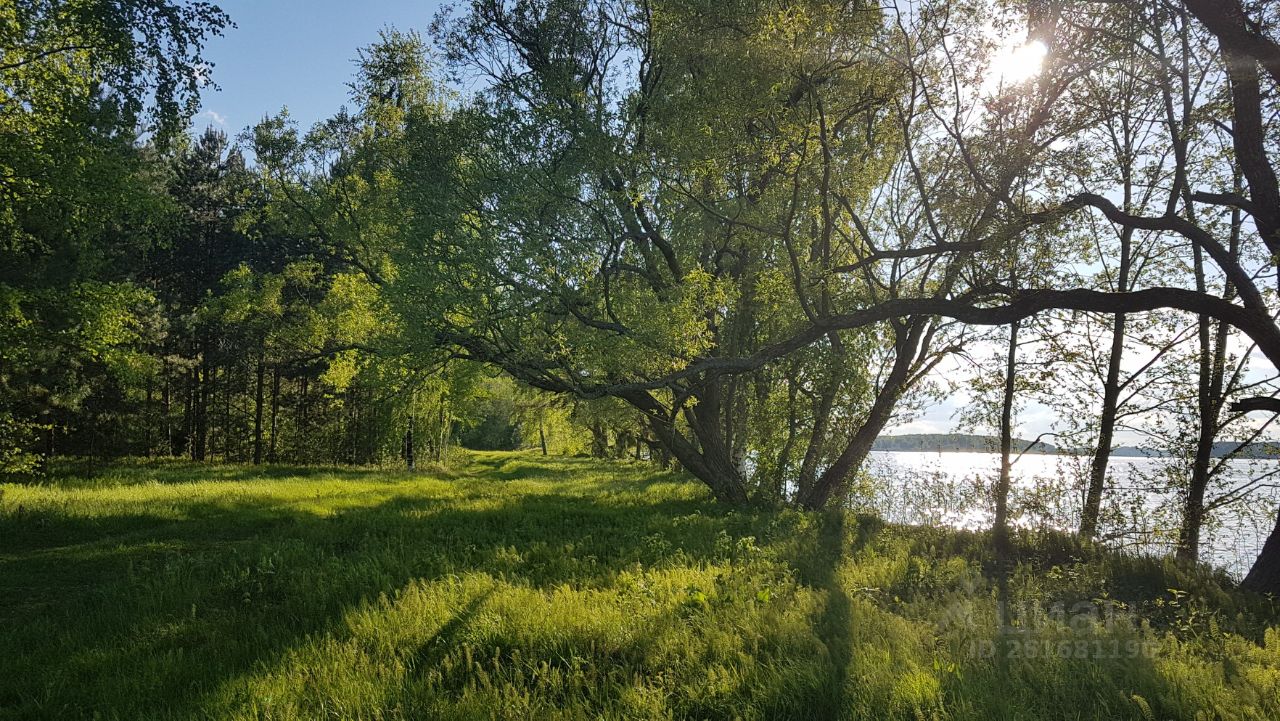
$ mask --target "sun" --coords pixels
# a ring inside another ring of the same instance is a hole
[[[1001,86],[1018,85],[1038,75],[1042,68],[1049,48],[1040,40],[1033,40],[1018,46],[1009,46],[1002,49],[993,57],[986,84],[988,89],[994,89]]]

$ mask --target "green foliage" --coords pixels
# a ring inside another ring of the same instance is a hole
[[[399,265],[397,308],[429,331],[429,343],[452,343],[534,387],[592,398],[611,395],[640,411],[648,430],[727,500],[742,502],[749,491],[781,501],[777,490],[795,481],[804,455],[806,471],[832,463],[868,406],[872,375],[860,373],[863,361],[893,346],[867,331],[838,332],[791,358],[790,378],[768,371],[730,378],[694,369],[717,359],[748,357],[843,304],[861,305],[869,299],[868,278],[832,270],[863,253],[863,241],[847,232],[850,216],[886,174],[897,148],[895,124],[872,100],[892,91],[899,79],[871,48],[881,17],[873,8],[816,0],[779,3],[611,2],[506,3],[478,0],[437,30],[451,68],[486,76],[490,84],[450,112],[419,117],[407,126],[407,165],[400,177],[412,216]],[[833,403],[781,405],[799,393],[833,396]],[[685,375],[668,383],[652,382],[669,374]]]
[[[203,65],[199,55],[205,38],[219,34],[229,21],[218,8],[205,2],[67,0],[14,0],[0,6],[0,178],[4,188],[0,211],[0,383],[0,471],[31,467],[38,459],[36,436],[40,434],[44,453],[54,446],[54,432],[76,416],[92,426],[94,413],[84,403],[95,393],[115,394],[121,381],[145,371],[137,346],[158,334],[153,298],[134,279],[139,254],[158,242],[175,220],[151,151],[135,142],[144,120],[156,143],[172,140],[196,106]]]
[[[451,473],[416,475],[370,471],[151,462],[107,467],[89,475],[58,468],[45,484],[0,486],[0,531],[6,539],[0,597],[0,716],[61,718],[96,713],[107,718],[575,718],[1118,719],[1266,719],[1280,714],[1280,629],[1274,628],[1274,609],[1221,588],[1215,579],[1155,561],[1074,548],[1048,537],[1022,539],[1008,585],[1008,629],[998,623],[999,589],[986,537],[937,529],[888,526],[870,517],[785,511],[728,511],[691,480],[638,465],[482,452]],[[1081,640],[1105,654],[1078,657]]]
[[[0,156],[9,193],[0,222],[0,315],[0,418],[0,470],[27,472],[49,455],[187,455],[194,459],[303,459],[356,463],[388,462],[406,454],[409,426],[417,425],[413,446],[427,461],[446,461],[461,398],[475,370],[440,368],[448,350],[432,346],[406,355],[406,327],[389,303],[383,280],[397,274],[389,252],[407,220],[394,170],[403,163],[404,127],[410,118],[438,111],[441,103],[419,37],[388,30],[377,44],[360,52],[360,68],[351,90],[356,106],[300,135],[283,113],[237,141],[213,129],[189,137],[155,130],[146,146],[135,141],[137,110],[150,101],[156,122],[180,119],[204,81],[197,57],[202,34],[218,32],[226,18],[209,4],[134,0],[123,2],[20,3],[13,11],[28,43],[0,66],[0,131],[43,146],[6,145]],[[105,77],[120,86],[101,98],[93,89]],[[257,164],[247,165],[240,145],[252,142]],[[25,185],[21,174],[27,170],[50,183]]]

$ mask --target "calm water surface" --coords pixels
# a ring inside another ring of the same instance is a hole
[[[889,509],[889,519],[976,528],[990,523],[990,487],[999,472],[998,453],[946,452],[902,452],[874,451],[868,465],[872,476],[881,479],[874,504]],[[1255,481],[1258,486],[1240,501],[1215,509],[1202,536],[1202,559],[1239,577],[1247,571],[1274,524],[1280,500],[1280,460],[1246,460],[1228,460],[1216,485],[1207,494],[1211,499]],[[1108,498],[1112,499],[1109,528],[1113,544],[1148,553],[1166,553],[1177,521],[1179,502],[1175,490],[1187,475],[1169,458],[1113,457],[1108,468]],[[1019,512],[1016,522],[1028,526],[1073,527],[1078,521],[1088,461],[1087,457],[1025,454],[1012,468],[1014,507]]]

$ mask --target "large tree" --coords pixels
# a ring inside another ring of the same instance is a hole
[[[849,332],[941,315],[970,324],[1015,324],[1049,309],[1126,315],[1167,308],[1243,331],[1271,363],[1280,365],[1280,333],[1268,300],[1280,253],[1280,188],[1276,181],[1274,112],[1280,48],[1266,30],[1274,18],[1241,3],[1035,3],[1030,17],[987,3],[923,3],[890,15],[892,32],[877,36],[878,12],[816,3],[736,6],[733,22],[713,22],[693,3],[507,5],[481,1],[445,35],[461,67],[486,74],[493,87],[447,128],[423,133],[424,157],[452,188],[418,232],[419,248],[450,263],[414,275],[423,293],[448,300],[434,324],[441,337],[541,388],[622,397],[643,411],[678,458],[725,500],[740,501],[748,490],[734,448],[731,377],[759,378],[782,360],[817,351],[828,365],[866,336]],[[1161,286],[1130,279],[1114,290],[1071,285],[1056,274],[1009,273],[1060,242],[1069,226],[1088,212],[1128,233],[1156,234],[1195,259],[1196,271]],[[1156,60],[1144,85],[1171,171],[1150,180],[1165,203],[1117,205],[1117,171],[1089,154],[1085,136],[1117,108],[1094,100],[1122,90],[1108,59],[1136,53]],[[866,200],[898,157],[912,170],[929,231],[886,247],[859,225]],[[1025,82],[987,89],[985,63],[1006,17],[1016,17],[1048,54],[1043,71]],[[1272,538],[1245,585],[1273,591],[1280,582],[1280,536]],[[871,289],[907,262],[932,269],[923,283],[876,295]],[[461,153],[439,152],[445,135],[478,129],[477,140]],[[893,100],[904,97],[921,110],[894,124]],[[1252,397],[1238,408],[1275,412],[1280,400]],[[818,465],[837,468],[848,446]],[[1238,188],[1222,183],[1237,172],[1244,181]],[[1216,222],[1235,212],[1242,222]]]
[[[531,386],[586,398],[613,396],[640,410],[654,439],[723,500],[740,504],[756,493],[818,508],[837,495],[901,400],[935,362],[939,324],[928,318],[889,319],[873,330],[826,330],[790,348],[786,364],[739,366],[804,328],[817,328],[840,309],[922,291],[949,295],[948,267],[911,263],[879,268],[868,259],[900,245],[907,228],[926,229],[926,212],[890,192],[872,198],[896,166],[903,184],[948,183],[934,169],[899,166],[898,141],[918,110],[895,106],[905,77],[882,51],[882,13],[871,4],[812,1],[739,3],[563,1],[537,5],[482,0],[440,28],[456,72],[481,75],[489,86],[443,122],[424,123],[411,132],[416,172],[404,181],[418,197],[402,286],[421,303],[407,311],[470,357],[498,365]]]

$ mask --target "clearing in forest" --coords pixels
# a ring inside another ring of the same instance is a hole
[[[1280,718],[1280,634],[1268,603],[1237,595],[1209,573],[1187,573],[1163,562],[1088,551],[1056,535],[1023,536],[1018,561],[999,585],[984,536],[937,529],[903,528],[840,512],[730,511],[709,500],[701,484],[643,465],[506,453],[476,453],[454,471],[436,473],[139,463],[0,488],[0,718],[461,718],[970,719],[1025,718]]]

